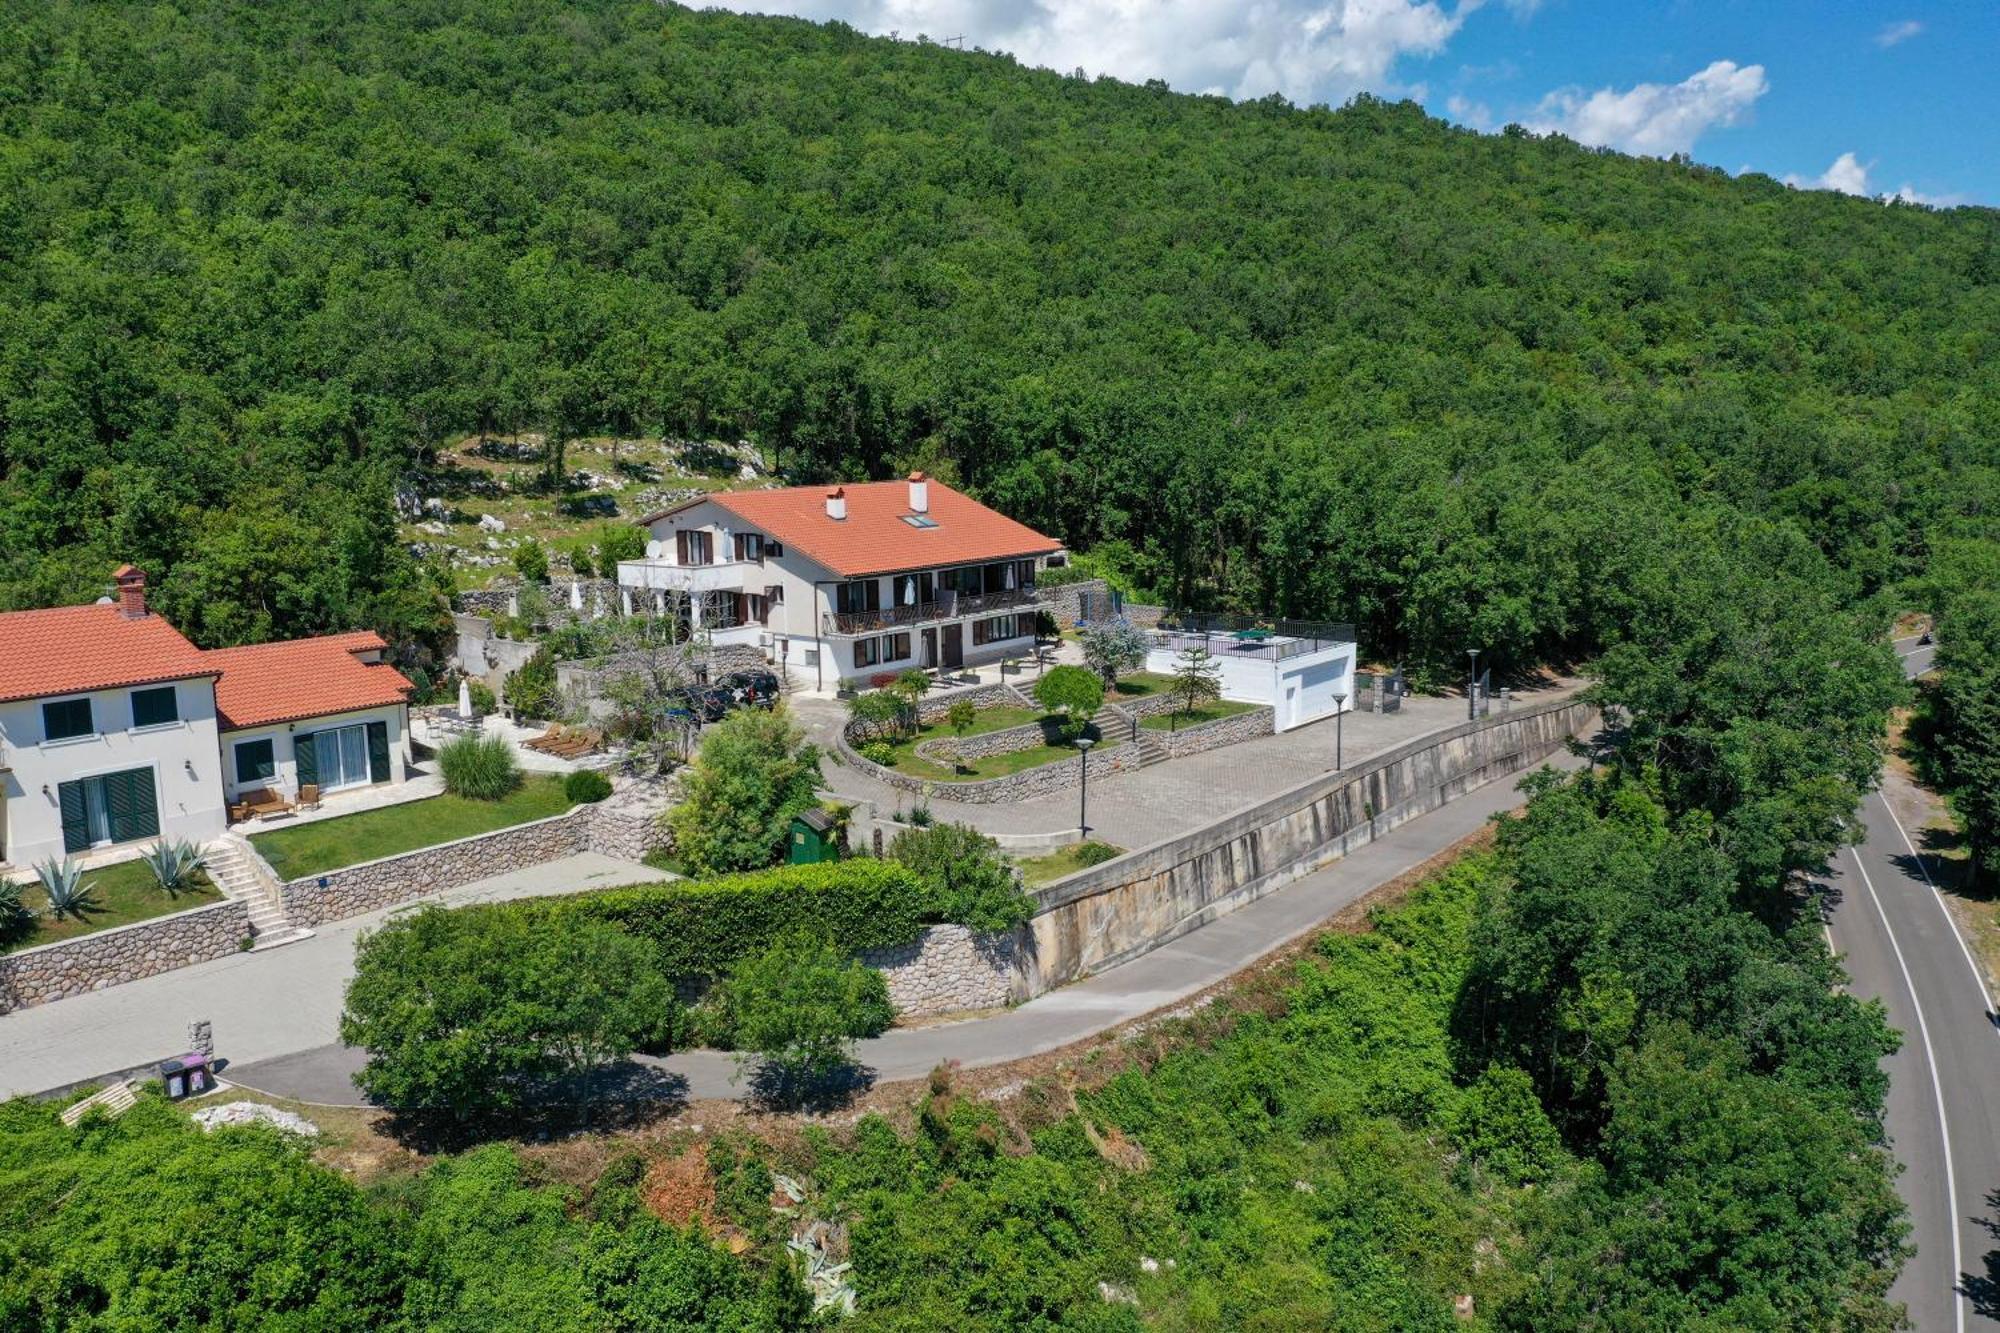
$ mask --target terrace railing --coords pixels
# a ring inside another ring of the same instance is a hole
[[[885,607],[875,610],[823,614],[823,632],[828,635],[848,636],[872,633],[998,611],[1036,606],[1039,602],[1034,587],[1029,587],[975,595],[964,595],[942,590],[933,602]]]

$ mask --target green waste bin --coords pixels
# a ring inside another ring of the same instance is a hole
[[[834,817],[824,810],[815,808],[796,815],[791,821],[788,842],[788,862],[794,865],[838,861],[840,852],[837,827]]]

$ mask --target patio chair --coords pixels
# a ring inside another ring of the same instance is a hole
[[[310,810],[315,810],[319,808],[321,803],[321,791],[317,784],[306,783],[300,785],[299,791],[298,804],[301,809]]]

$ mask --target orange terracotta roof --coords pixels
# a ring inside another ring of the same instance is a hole
[[[906,480],[844,485],[847,518],[835,521],[826,514],[827,486],[806,486],[754,491],[716,492],[692,501],[711,500],[765,534],[837,574],[847,577],[1049,554],[1062,544],[933,479],[928,482],[928,516],[936,526],[919,528],[903,521],[910,513]],[[689,506],[684,505],[646,518],[646,523]]]
[[[203,655],[221,675],[215,687],[221,730],[232,730],[405,702],[411,683],[390,665],[364,663],[355,654],[387,646],[378,635],[365,631],[211,651]]]
[[[128,619],[117,605],[94,604],[0,614],[0,702],[200,677],[215,674],[217,666],[157,613]]]

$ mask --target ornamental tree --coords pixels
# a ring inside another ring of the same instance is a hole
[[[1081,666],[1063,665],[1051,669],[1036,682],[1033,691],[1034,698],[1044,708],[1060,717],[1065,738],[1072,740],[1080,736],[1103,703],[1104,685],[1095,672]]]

